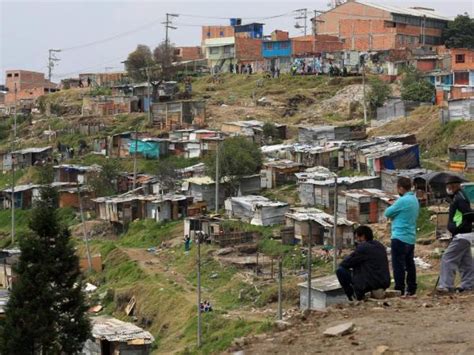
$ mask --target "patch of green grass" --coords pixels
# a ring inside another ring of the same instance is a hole
[[[0,189],[4,189],[10,187],[11,185],[12,174],[11,172],[8,172],[4,173],[0,173]],[[19,170],[15,170],[15,181],[18,182],[18,180],[22,178],[27,171],[27,169],[23,169]]]
[[[164,241],[169,240],[172,236],[170,232],[179,225],[183,223],[181,220],[163,223],[158,223],[151,219],[146,219],[144,220],[136,221],[131,223],[128,230],[120,239],[119,243],[121,246],[132,247],[141,247],[145,248],[159,245]]]
[[[187,354],[210,354],[217,353],[226,349],[231,345],[232,341],[236,338],[242,337],[258,330],[262,323],[258,322],[249,322],[242,319],[228,319],[221,316],[214,312],[204,313],[202,319],[202,346],[198,349],[195,345],[191,345],[187,350],[182,353]],[[197,324],[197,317],[193,317],[188,323],[184,331],[185,338],[187,344],[196,344]]]
[[[431,215],[429,211],[426,207],[422,207],[421,209],[420,207],[420,212],[417,221],[417,237],[423,236],[431,233],[435,231],[436,226],[435,225],[430,219]]]

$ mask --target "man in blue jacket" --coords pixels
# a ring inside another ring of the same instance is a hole
[[[392,265],[395,283],[395,290],[399,290],[404,297],[415,297],[417,288],[416,277],[416,269],[414,259],[414,253],[416,237],[416,225],[419,212],[419,203],[415,195],[411,190],[412,187],[410,179],[405,177],[400,177],[397,182],[397,187],[400,198],[391,206],[385,212],[385,216],[391,220],[391,249]]]
[[[336,272],[337,277],[349,300],[362,300],[367,292],[381,289],[386,290],[390,285],[390,277],[388,261],[386,249],[381,243],[373,239],[373,232],[368,226],[359,226],[354,233],[357,245],[355,250],[343,260]]]

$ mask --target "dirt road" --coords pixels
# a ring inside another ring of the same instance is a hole
[[[305,321],[301,313],[288,319],[292,325],[285,331],[268,333],[239,341],[239,345],[233,347],[229,351],[243,350],[245,354],[306,354],[311,353],[350,354],[381,354],[375,350],[382,345],[388,347],[384,354],[402,353],[433,354],[474,354],[474,294],[450,297],[434,298],[428,296],[417,300],[392,299],[385,305],[381,302],[368,302],[355,306],[348,305],[340,308],[331,308],[326,312],[313,312]],[[346,322],[354,322],[356,329],[353,334],[330,339],[322,334],[326,328]]]

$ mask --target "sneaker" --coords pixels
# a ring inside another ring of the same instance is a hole
[[[466,289],[461,287],[457,287],[455,290],[456,293],[462,293],[471,292],[474,290],[470,289]]]
[[[407,293],[403,295],[402,294],[401,298],[406,299],[416,299],[417,297],[417,295],[413,293]]]

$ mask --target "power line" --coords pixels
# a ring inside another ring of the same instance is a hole
[[[107,42],[116,39],[135,33],[136,33],[153,26],[159,23],[162,20],[155,20],[147,24],[131,30],[114,35],[103,39],[75,46],[60,49],[63,51],[67,51],[79,49],[88,47]]]

